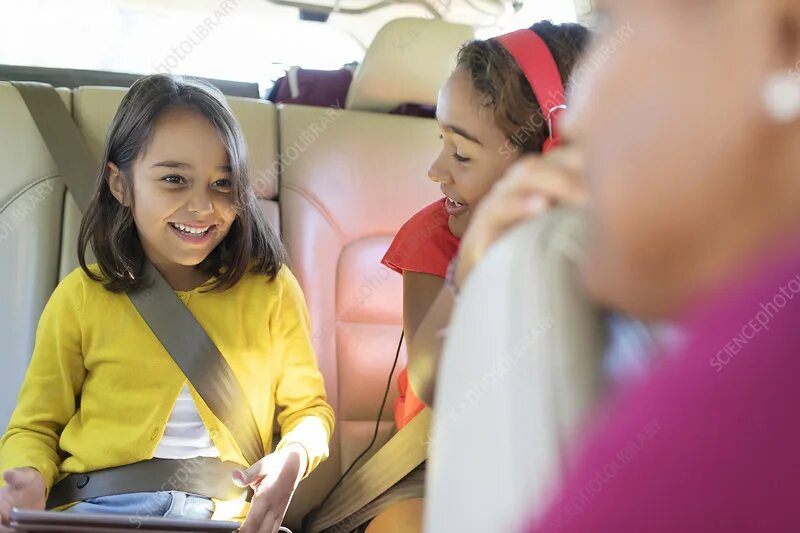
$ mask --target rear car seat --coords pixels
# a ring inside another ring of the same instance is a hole
[[[346,110],[276,105],[262,100],[236,97],[227,98],[244,131],[251,171],[260,204],[271,223],[282,231],[294,270],[306,294],[314,329],[314,341],[332,405],[337,411],[338,428],[331,444],[331,457],[301,485],[287,516],[287,525],[294,526],[321,499],[370,438],[402,326],[402,279],[378,263],[398,228],[417,210],[440,196],[437,186],[426,178],[427,168],[439,149],[438,131],[433,120],[387,114],[401,104],[435,105],[438,89],[450,71],[458,45],[472,37],[471,27],[423,19],[399,19],[380,31],[352,85]],[[6,428],[31,354],[39,316],[56,284],[77,266],[76,246],[80,216],[77,206],[64,185],[21,97],[9,83],[0,82],[0,163],[0,274],[6,286],[0,306],[0,334],[5,342],[0,380],[0,425]],[[93,154],[100,160],[107,130],[126,89],[109,87],[58,89]],[[392,428],[391,409],[385,409],[381,426],[381,443],[386,441]],[[280,180],[280,213],[277,200]]]
[[[316,470],[294,498],[291,518],[301,516],[318,504],[336,480],[369,443],[402,329],[402,278],[379,263],[397,230],[413,213],[441,196],[438,186],[427,179],[427,169],[441,147],[435,120],[387,114],[403,103],[435,105],[439,88],[451,71],[459,45],[473,37],[472,27],[424,19],[400,19],[390,22],[378,33],[355,75],[345,110],[289,105],[279,105],[282,168],[280,196],[283,234],[295,273],[304,289],[314,328],[314,342],[338,424],[331,446],[331,457]],[[394,426],[391,406],[397,390],[393,381],[374,452],[387,440]],[[403,352],[395,376],[406,363]]]

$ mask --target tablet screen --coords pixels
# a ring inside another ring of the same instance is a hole
[[[10,526],[19,531],[39,531],[62,532],[84,531],[97,532],[128,531],[157,532],[231,533],[237,531],[242,524],[232,521],[221,521],[156,517],[143,517],[139,515],[83,514],[74,514],[49,511],[32,511],[13,509],[10,518]]]

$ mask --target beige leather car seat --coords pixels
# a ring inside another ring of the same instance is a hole
[[[454,531],[464,532],[516,531],[520,521],[546,502],[548,489],[562,471],[566,450],[589,408],[595,405],[606,385],[603,360],[607,339],[604,313],[591,302],[581,288],[577,269],[584,252],[584,228],[581,213],[561,208],[546,217],[519,226],[501,239],[478,265],[464,287],[452,319],[438,375],[430,456],[428,469],[425,532]]]
[[[434,120],[380,113],[403,103],[435,104],[439,87],[449,73],[457,46],[472,36],[471,27],[421,19],[399,19],[382,30],[354,80],[346,110],[291,106],[277,107],[266,101],[235,97],[227,98],[244,131],[253,181],[263,210],[276,228],[280,228],[290,254],[291,265],[303,287],[309,305],[320,367],[325,376],[330,400],[337,412],[338,428],[331,444],[331,458],[302,485],[286,519],[293,527],[322,497],[369,440],[402,327],[402,279],[378,263],[397,230],[414,212],[441,196],[437,186],[426,178],[427,168],[439,149],[438,131]],[[0,306],[1,332],[5,342],[0,390],[0,424],[6,427],[31,354],[38,316],[58,282],[77,266],[76,246],[80,217],[78,208],[65,188],[21,97],[11,85],[0,81],[0,162],[0,274],[7,283]],[[60,93],[99,164],[107,131],[126,89],[107,87],[81,87]],[[380,439],[385,442],[393,427],[391,408],[384,410]],[[389,407],[396,392],[393,384]]]
[[[402,277],[379,264],[396,231],[413,213],[441,196],[438,187],[427,178],[427,169],[441,147],[435,120],[382,113],[407,103],[435,105],[439,89],[451,71],[458,47],[474,35],[471,27],[424,19],[397,19],[386,25],[377,35],[354,78],[344,110],[288,105],[279,106],[282,170],[280,197],[283,233],[294,271],[305,291],[314,329],[314,343],[338,421],[329,458],[298,491],[291,512],[304,514],[318,504],[336,480],[369,443],[402,329]],[[391,405],[397,390],[393,381],[387,409],[383,411],[379,440],[372,450],[376,451],[394,428]],[[396,373],[406,365],[404,350]]]

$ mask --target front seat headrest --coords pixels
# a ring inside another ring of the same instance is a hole
[[[607,383],[602,360],[607,341],[604,312],[583,293],[577,268],[584,256],[585,226],[581,213],[561,207],[546,216],[518,226],[497,242],[467,280],[450,324],[438,374],[434,407],[434,420],[426,492],[425,531],[515,531],[516,521],[543,504],[550,483],[561,474],[567,449],[589,409],[595,405]]]

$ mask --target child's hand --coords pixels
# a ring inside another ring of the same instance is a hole
[[[26,467],[8,470],[2,474],[6,485],[0,491],[0,521],[4,526],[9,524],[11,510],[15,507],[31,510],[45,510],[45,482],[41,474],[35,468]]]
[[[291,444],[279,451],[268,455],[246,470],[234,474],[234,482],[240,486],[251,486],[255,492],[247,518],[240,533],[274,533],[278,532],[294,491],[307,467],[308,458],[305,450],[300,444]]]
[[[504,177],[499,180],[477,207],[470,220],[469,226],[460,244],[454,279],[456,286],[461,287],[473,268],[482,258],[488,248],[514,225],[543,214],[554,204],[582,205],[588,203],[588,194],[583,185],[581,175],[582,160],[579,153],[573,148],[559,148],[545,156],[528,156],[516,163]]]

